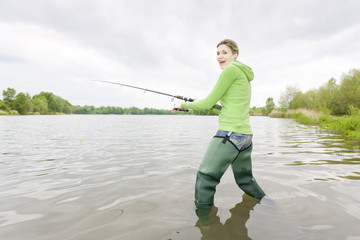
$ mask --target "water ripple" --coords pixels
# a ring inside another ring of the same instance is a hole
[[[0,117],[0,239],[90,239],[98,235],[102,239],[155,239],[189,235],[182,239],[200,239],[200,232],[194,227],[196,220],[193,208],[193,189],[197,168],[209,143],[217,128],[217,117],[183,116],[34,116]],[[295,227],[282,228],[280,239],[293,238],[293,230],[299,232],[307,238],[345,239],[357,235],[360,215],[358,183],[360,179],[359,159],[360,151],[359,144],[354,140],[327,133],[316,127],[300,125],[291,119],[275,119],[263,117],[252,117],[251,122],[254,133],[253,168],[256,179],[269,196],[281,207],[288,217],[280,216],[277,220],[278,228],[266,224],[273,221],[272,209],[260,205],[254,208],[249,221],[242,227],[262,239],[276,235],[274,230],[290,225]],[[215,196],[219,216],[226,221],[231,207],[240,203],[242,193],[235,184],[231,172],[227,172],[222,179]]]

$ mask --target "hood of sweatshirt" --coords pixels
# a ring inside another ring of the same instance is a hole
[[[248,66],[236,60],[232,62],[230,63],[232,63],[245,73],[245,75],[246,75],[249,82],[253,80],[254,78],[254,74],[251,68],[251,67]]]

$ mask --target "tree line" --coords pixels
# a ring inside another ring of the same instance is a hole
[[[0,109],[7,112],[16,111],[20,114],[28,114],[33,113],[44,114],[67,113],[72,113],[73,107],[69,102],[54,94],[49,92],[42,92],[32,97],[27,93],[21,93],[23,92],[16,93],[16,90],[12,88],[6,88],[8,89],[3,91],[3,100],[0,100]]]
[[[279,104],[280,110],[305,108],[319,111],[333,115],[351,115],[356,109],[360,109],[360,70],[356,69],[352,69],[348,73],[343,75],[339,85],[334,78],[329,79],[327,82],[317,89],[310,90],[304,93],[296,86],[287,86],[285,91],[281,93]],[[20,114],[55,114],[59,113],[72,114],[171,114],[171,110],[148,108],[140,109],[135,107],[127,108],[104,106],[97,108],[93,106],[74,106],[64,99],[49,92],[42,92],[31,97],[28,93],[16,93],[16,89],[8,88],[3,93],[3,100],[0,100],[0,110],[6,113],[16,111]],[[250,115],[269,115],[276,107],[273,98],[268,98],[264,107],[254,107],[250,109]],[[181,112],[178,114],[211,115],[215,114],[210,111],[191,111],[188,113]]]
[[[302,108],[311,109],[334,115],[350,115],[356,109],[360,109],[360,69],[351,69],[348,73],[343,75],[339,84],[337,82],[335,78],[330,78],[327,82],[317,89],[313,89],[303,93],[295,86],[287,86],[286,90],[281,94],[279,104],[282,109],[295,109]]]
[[[83,106],[73,105],[66,100],[49,92],[42,92],[31,97],[28,93],[21,93],[23,92],[16,93],[16,90],[12,88],[7,88],[7,90],[3,90],[3,100],[0,100],[0,113],[7,114],[17,113],[22,115],[31,114],[60,114],[58,113],[67,114],[129,114],[134,115],[138,114],[141,115],[154,114],[158,115],[165,114],[172,114],[171,110],[148,108],[140,109],[136,107],[124,108],[121,107],[107,106],[96,107],[87,105]],[[193,111],[189,112],[180,112],[176,114],[211,115],[215,114],[210,111]]]

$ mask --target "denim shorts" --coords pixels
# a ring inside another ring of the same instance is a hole
[[[252,143],[252,139],[253,135],[243,134],[226,131],[218,130],[214,137],[226,138],[227,135],[231,135],[229,137],[229,141],[240,151],[241,151],[248,148]]]

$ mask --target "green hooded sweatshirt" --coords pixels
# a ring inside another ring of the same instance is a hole
[[[232,61],[224,68],[216,84],[210,93],[206,98],[193,102],[185,102],[181,104],[181,108],[187,108],[197,110],[212,110],[219,115],[218,122],[219,120],[219,130],[228,131],[245,134],[252,134],[252,130],[249,121],[249,111],[251,95],[251,88],[250,81],[253,80],[254,76],[252,69],[248,66],[238,61]],[[221,110],[215,109],[213,107],[219,100],[223,108]]]

